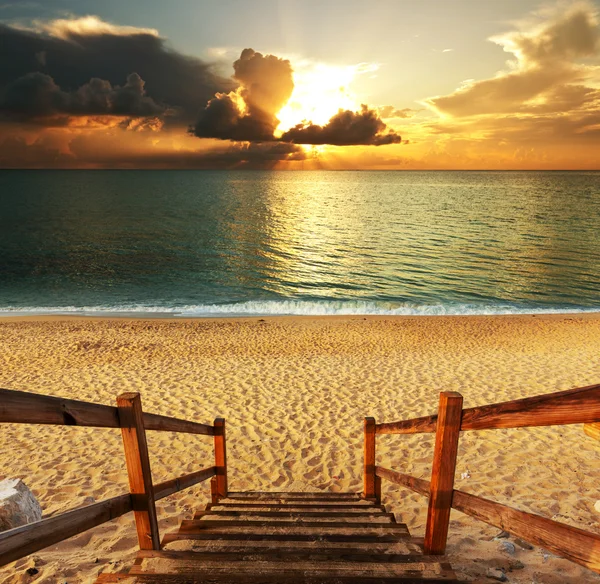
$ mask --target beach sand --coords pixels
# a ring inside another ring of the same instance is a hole
[[[0,322],[0,387],[111,404],[121,392],[140,391],[145,410],[211,424],[216,416],[226,416],[230,489],[235,490],[299,490],[362,491],[363,417],[374,416],[379,423],[435,413],[440,390],[461,391],[466,407],[552,392],[600,382],[600,315],[566,315],[479,317],[286,317],[202,320],[42,318],[5,319]],[[600,496],[600,444],[583,434],[581,425],[563,427],[467,432],[460,439],[456,488],[598,533],[600,514],[593,509]],[[127,479],[119,430],[3,424],[0,428],[0,477],[20,477],[32,488],[47,516],[126,492]],[[539,549],[502,552],[497,530],[453,510],[447,557],[466,581],[492,582],[484,576],[488,567],[505,567],[510,582],[557,584],[600,583],[600,576]],[[133,515],[129,514],[0,569],[0,582],[92,582],[99,571],[127,566],[137,549]],[[148,439],[155,483],[214,464],[211,437],[149,432]],[[378,436],[378,463],[429,480],[434,435]],[[428,499],[383,481],[383,503],[418,536],[423,536]],[[210,499],[208,482],[157,502],[161,533],[172,529]],[[32,577],[25,571],[32,566],[40,571]]]

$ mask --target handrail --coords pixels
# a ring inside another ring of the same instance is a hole
[[[600,571],[600,536],[535,514],[523,511],[458,490],[453,490],[451,507],[493,526],[509,532],[543,548],[596,571]],[[430,495],[430,482],[385,468],[376,466],[376,475],[426,496]]]
[[[140,549],[160,549],[160,544],[155,506],[155,501],[213,477],[220,479],[211,486],[213,500],[227,496],[227,469],[225,451],[225,420],[218,417],[213,425],[201,424],[176,418],[143,412],[139,393],[125,393],[117,398],[118,407],[0,388],[0,423],[18,423],[117,428],[121,428],[131,492],[0,533],[0,566],[4,565],[134,510]],[[146,430],[168,431],[214,436],[215,465],[157,484],[152,483],[149,458],[145,434]]]
[[[600,384],[515,400],[475,407],[463,410],[460,431],[508,428],[537,427],[555,425],[564,425],[597,422],[600,418]],[[397,434],[432,433],[436,431],[438,415],[433,415],[395,422],[376,424],[376,434]]]
[[[69,399],[7,389],[0,389],[0,423],[20,423],[115,428],[121,428],[117,407]],[[150,413],[143,412],[145,430],[151,430],[168,431],[206,435],[215,435],[213,426]]]
[[[441,392],[438,414],[398,422],[375,424],[374,418],[365,418],[365,498],[374,498],[380,503],[381,492],[378,480],[385,479],[430,497],[425,538],[425,553],[440,554],[445,552],[450,508],[454,508],[519,536],[600,573],[600,536],[453,489],[459,431],[551,426],[556,425],[585,424],[584,431],[592,437],[600,438],[600,384],[590,386],[466,409],[462,409],[462,395],[452,392]],[[436,432],[431,482],[375,465],[375,434],[407,434]]]

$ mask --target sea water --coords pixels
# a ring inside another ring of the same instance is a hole
[[[274,171],[0,171],[0,312],[15,314],[42,313],[145,313],[189,316],[295,314],[466,314],[600,311],[600,172]]]

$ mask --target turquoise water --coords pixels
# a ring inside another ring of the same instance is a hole
[[[273,314],[444,314],[600,310],[600,172],[472,172],[82,171],[0,171],[0,312],[148,312],[192,315]]]

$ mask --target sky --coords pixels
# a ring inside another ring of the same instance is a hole
[[[246,1],[150,0],[78,0],[0,1],[0,168],[220,168],[333,169],[600,169],[600,1],[535,2],[530,0],[370,0],[262,0]]]

